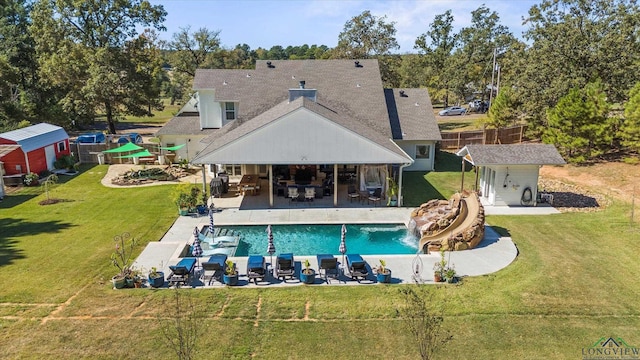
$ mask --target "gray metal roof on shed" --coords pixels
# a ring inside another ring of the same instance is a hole
[[[62,127],[46,123],[42,123],[0,134],[0,138],[6,139],[15,142],[22,147],[22,149],[25,153],[43,147],[68,139],[68,135]]]
[[[474,165],[478,166],[493,165],[561,165],[566,163],[558,152],[554,145],[550,144],[513,144],[503,145],[498,144],[494,145],[467,145],[456,153],[458,156],[462,156],[468,161]]]

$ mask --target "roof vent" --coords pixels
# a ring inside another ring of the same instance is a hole
[[[362,65],[361,65],[359,61],[354,61],[354,64],[356,68],[360,68],[364,66]]]
[[[299,87],[300,89],[304,89],[305,87],[305,83],[307,83],[303,80],[300,80],[299,83]]]
[[[404,90],[401,90],[399,91],[400,97],[408,97],[408,96],[405,92]]]
[[[272,63],[271,61],[267,61],[266,63],[268,68],[275,68],[275,67]]]

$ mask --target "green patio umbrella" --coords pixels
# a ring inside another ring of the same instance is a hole
[[[127,152],[144,149],[141,147],[137,145],[130,142],[127,142],[126,144],[117,148],[115,148],[103,151],[105,153],[114,153]]]
[[[151,153],[146,149],[143,151],[131,154],[115,157],[118,158],[133,158],[146,157],[155,156]]]
[[[185,146],[187,144],[180,144],[182,145],[178,145],[170,147],[160,147],[161,150],[174,151],[178,150]]]

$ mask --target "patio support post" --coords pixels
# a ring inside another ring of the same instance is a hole
[[[207,188],[206,173],[206,169],[204,164],[201,165],[202,169],[202,181],[203,179],[202,187],[202,193],[206,195],[207,193]],[[210,196],[212,195],[211,193]],[[207,205],[206,203],[205,205]]]
[[[474,166],[475,172],[475,176],[474,191],[478,192],[478,187],[479,175],[480,167],[476,166]]]
[[[333,175],[334,197],[333,195],[334,208],[335,206],[336,208],[338,204],[337,200],[338,192],[338,163],[334,164]]]
[[[403,174],[404,168],[411,165],[411,163],[407,163],[409,164],[404,164],[400,166],[399,171],[398,187],[397,202],[397,207],[401,207],[403,202],[402,193]]]
[[[463,192],[464,188],[464,176],[465,164],[465,160],[463,156],[462,158],[462,163],[461,174],[462,172],[461,183],[460,192]]]
[[[269,179],[269,205],[272,209],[274,200],[273,195],[273,165],[271,164],[268,165]]]

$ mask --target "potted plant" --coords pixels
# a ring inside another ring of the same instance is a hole
[[[179,210],[179,214],[184,216],[188,214],[191,209],[195,209],[196,204],[197,204],[200,192],[199,188],[190,184],[183,184],[177,186],[174,191],[174,200]]]
[[[233,286],[237,285],[238,281],[238,272],[237,270],[234,262],[230,260],[226,260],[226,267],[225,272],[223,276],[223,280],[224,284],[231,286]]]
[[[133,251],[133,249],[137,243],[136,239],[131,237],[129,233],[126,232],[121,235],[114,236],[115,250],[111,256],[111,263],[120,271],[112,279],[113,285],[116,289],[120,289],[126,286],[127,279],[131,279],[131,287],[133,287],[131,263],[131,258]]]
[[[457,281],[457,277],[456,272],[453,266],[448,266],[445,271],[444,278],[447,283],[456,283]]]
[[[379,260],[380,264],[379,266],[373,268],[373,270],[376,275],[377,281],[380,283],[390,283],[391,281],[391,270],[386,267],[386,263],[385,260],[381,259]]]
[[[315,281],[315,270],[310,268],[310,264],[309,260],[305,260],[304,263],[305,267],[306,268],[301,271],[300,281],[306,284],[313,284]]]
[[[29,172],[24,176],[24,180],[23,181],[26,186],[34,186],[38,185],[39,181],[39,175],[35,173],[31,172]]]
[[[448,267],[447,266],[447,262],[444,255],[444,249],[441,249],[440,252],[441,257],[439,261],[435,263],[434,264],[434,282],[440,282],[444,281],[445,275],[445,273]]]
[[[388,182],[387,195],[388,202],[387,206],[397,206],[397,205],[398,197],[397,199],[399,189],[398,185],[394,178],[390,177],[387,178]]]
[[[163,286],[164,284],[164,273],[161,271],[157,271],[157,267],[152,267],[150,273],[149,271],[148,277],[149,285],[154,288],[159,288]]]

